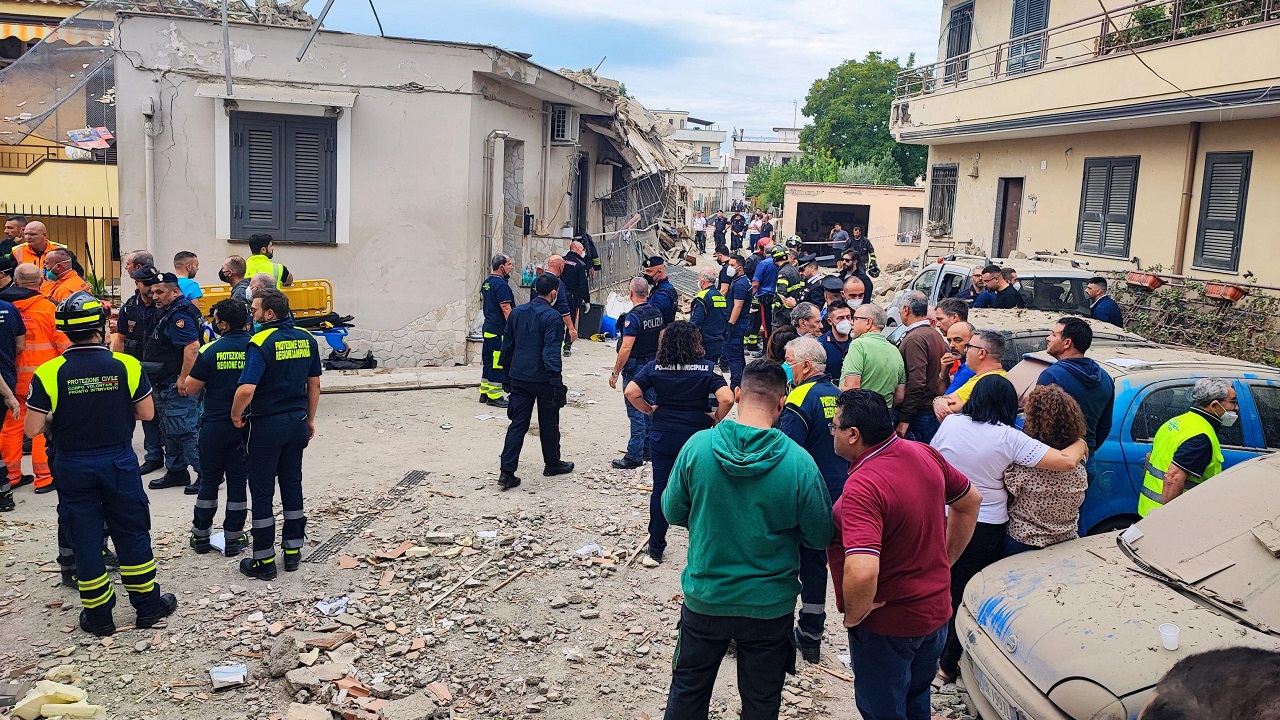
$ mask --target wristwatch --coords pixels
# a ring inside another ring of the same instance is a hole
[[[616,372],[611,372],[611,377],[616,379],[620,377],[620,373]]]

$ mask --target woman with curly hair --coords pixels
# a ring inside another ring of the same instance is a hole
[[[653,475],[650,507],[648,555],[654,561],[661,562],[666,545],[667,522],[661,507],[661,498],[677,456],[687,440],[697,432],[710,428],[726,416],[734,402],[734,396],[712,361],[705,357],[699,329],[688,321],[675,321],[662,330],[655,359],[639,370],[624,390],[625,397],[637,410],[653,418],[648,432]],[[651,389],[655,402],[651,404],[644,399]]]
[[[1079,464],[1068,470],[1050,470],[1013,464],[1005,473],[1005,486],[1011,498],[1009,502],[1009,521],[1004,542],[1005,555],[1012,555],[1028,550],[1035,550],[1078,537],[1079,514],[1088,485],[1085,465]],[[1084,417],[1078,403],[1060,387],[1054,384],[1036,387],[1028,396],[1024,406],[1025,423],[1023,430],[1026,435],[1058,450],[1066,449],[1085,436],[1086,428]]]

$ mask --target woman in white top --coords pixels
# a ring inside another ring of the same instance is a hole
[[[1003,557],[1003,545],[1008,516],[1004,474],[1013,464],[1050,470],[1068,471],[1079,464],[1087,450],[1083,438],[1063,450],[1057,450],[1024,434],[1014,426],[1018,403],[1016,389],[1002,376],[990,375],[979,380],[961,412],[946,417],[930,444],[953,466],[967,477],[982,495],[978,521],[972,539],[951,569],[951,587],[953,615],[946,644],[939,662],[939,681],[955,682],[962,647],[955,633],[954,612],[961,602],[965,586],[971,578],[988,565]]]

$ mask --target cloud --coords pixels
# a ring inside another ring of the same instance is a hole
[[[888,3],[865,0],[622,0],[433,0],[374,0],[388,34],[493,44],[534,53],[533,61],[552,67],[588,68],[607,56],[600,73],[625,82],[629,92],[651,109],[680,109],[716,122],[721,129],[746,128],[749,134],[767,134],[772,127],[792,125],[794,100],[801,108],[812,82],[846,59],[860,58],[873,49],[904,61],[914,51],[920,64],[936,58],[941,7],[937,0],[900,0]],[[337,3],[327,25],[359,32],[377,32],[365,2]],[[308,9],[316,13],[323,2],[312,0]]]

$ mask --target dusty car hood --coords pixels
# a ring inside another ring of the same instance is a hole
[[[980,626],[1030,681],[1046,694],[1059,682],[1074,677],[1091,679],[1119,697],[1153,686],[1176,661],[1193,653],[1228,645],[1249,645],[1280,650],[1280,639],[1252,630],[1159,582],[1127,569],[1135,566],[1116,545],[1114,533],[1065,543],[1041,551],[1024,553],[988,566],[966,588],[963,602]],[[1163,651],[1157,627],[1164,622],[1180,626],[1180,645],[1178,651]]]

